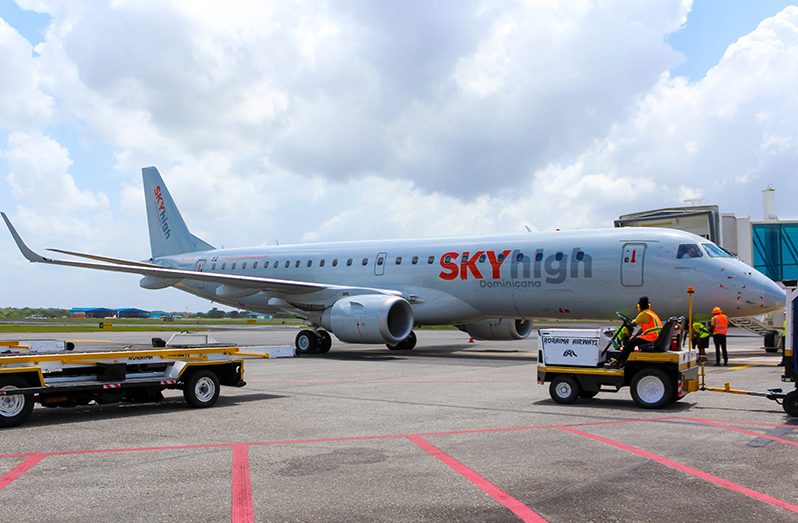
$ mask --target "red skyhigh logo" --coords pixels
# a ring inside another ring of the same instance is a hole
[[[156,186],[154,190],[156,208],[158,212],[158,215],[162,230],[167,240],[170,236],[171,231],[168,223],[167,214],[165,208],[165,204],[161,188],[160,186]]]
[[[592,257],[577,247],[572,249],[570,255],[558,251],[545,257],[543,249],[537,249],[530,256],[519,250],[508,250],[496,251],[492,250],[464,251],[460,253],[453,251],[442,254],[439,261],[441,269],[439,277],[445,280],[466,279],[486,280],[483,270],[490,273],[490,279],[497,280],[502,279],[501,268],[509,258],[509,275],[505,274],[510,280],[523,279],[531,279],[538,280],[544,277],[546,283],[559,284],[569,277],[574,278],[580,277],[580,266],[583,278],[592,278]],[[492,287],[495,285],[482,285]]]

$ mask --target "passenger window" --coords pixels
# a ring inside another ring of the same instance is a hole
[[[321,259],[319,263],[320,268],[325,266],[325,259]]]
[[[419,260],[418,256],[414,256],[411,261],[413,265],[415,265],[417,264]]]
[[[216,263],[213,263],[211,268],[213,269],[211,270],[215,270],[216,268]]]
[[[696,258],[704,256],[703,255],[697,244],[682,244],[678,246],[677,255],[677,259],[690,258]]]
[[[468,255],[464,253],[461,257],[461,262],[464,263],[468,261]]]
[[[397,257],[395,261],[396,264],[399,265],[402,263],[402,257]]]
[[[279,261],[277,260],[275,260],[273,264],[273,268],[277,269],[279,265]]]
[[[562,260],[563,256],[563,253],[561,252],[557,252],[555,255],[555,259],[558,261]]]
[[[484,263],[486,260],[486,256],[487,255],[484,254],[480,255],[479,260],[480,263]]]
[[[225,270],[226,266],[226,263],[222,263],[221,266],[221,270]]]
[[[428,259],[427,263],[429,264],[433,264],[434,262],[434,256],[429,256]]]
[[[337,259],[333,259],[332,264],[333,267],[336,267],[338,265],[338,261]]]
[[[351,266],[353,262],[353,259],[351,258],[349,258],[346,263],[347,266]]]
[[[522,262],[524,257],[523,253],[519,252],[518,252],[516,256],[516,261],[518,262]]]
[[[542,261],[543,257],[543,253],[541,252],[537,252],[536,255],[535,260],[539,262],[540,261]]]
[[[312,267],[312,260],[309,259],[307,262],[307,266],[308,268]]]
[[[447,255],[444,259],[444,263],[448,263],[451,262],[452,257]]]
[[[363,258],[362,263],[363,266],[366,266],[368,263],[368,258]]]
[[[497,258],[498,263],[499,262],[503,262],[505,258],[505,257],[504,253],[500,253]]]
[[[288,260],[286,260],[284,264],[285,269],[290,267],[290,261]]]
[[[231,270],[235,270],[236,268],[236,266],[237,262],[233,262],[231,266]]]
[[[242,269],[246,269],[247,267],[247,262],[243,262],[242,267]]]
[[[384,263],[384,257],[381,256],[377,258],[377,264],[378,266],[382,266]]]
[[[258,265],[258,263],[256,260],[253,264],[253,269],[257,269]]]
[[[702,245],[706,251],[707,255],[710,257],[732,257],[732,255],[720,247],[714,244],[710,243],[704,243]]]
[[[300,260],[296,260],[295,263],[295,268],[299,268],[300,264]]]

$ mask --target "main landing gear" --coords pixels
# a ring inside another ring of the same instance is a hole
[[[298,354],[325,353],[329,352],[332,342],[330,334],[323,330],[314,331],[309,329],[304,329],[299,332],[295,339],[295,346]]]
[[[391,350],[412,350],[416,346],[417,340],[416,334],[412,330],[409,335],[403,340],[397,343],[393,344],[386,344],[387,348]]]

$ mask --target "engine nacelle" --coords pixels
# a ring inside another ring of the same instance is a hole
[[[457,326],[461,330],[469,334],[472,338],[482,340],[518,340],[525,339],[532,332],[532,321],[523,319],[500,318],[496,319],[489,319]]]
[[[353,343],[397,343],[405,339],[412,331],[414,320],[411,305],[401,297],[372,294],[341,298],[323,312],[322,317],[322,325],[342,341]]]

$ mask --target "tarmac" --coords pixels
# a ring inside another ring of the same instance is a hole
[[[400,353],[381,346],[346,345],[335,340],[330,354],[246,362],[246,388],[224,388],[217,404],[209,409],[189,409],[179,391],[167,391],[165,401],[156,404],[95,406],[49,410],[38,405],[25,425],[0,431],[0,521],[284,521],[288,522],[381,521],[553,521],[698,521],[795,522],[798,516],[798,419],[788,418],[780,405],[766,398],[699,391],[664,409],[650,411],[636,408],[627,389],[568,405],[555,404],[536,379],[537,338],[513,342],[468,342],[468,336],[458,331],[419,330],[417,349]],[[780,355],[763,352],[760,338],[733,332],[729,339],[730,367],[707,367],[706,385],[761,391],[794,385],[781,382]],[[166,333],[109,332],[18,335],[22,338],[61,338],[75,341],[79,350],[148,343]],[[241,345],[293,343],[295,328],[260,328],[212,331],[218,341]],[[2,334],[1,339],[18,339],[15,334]]]

